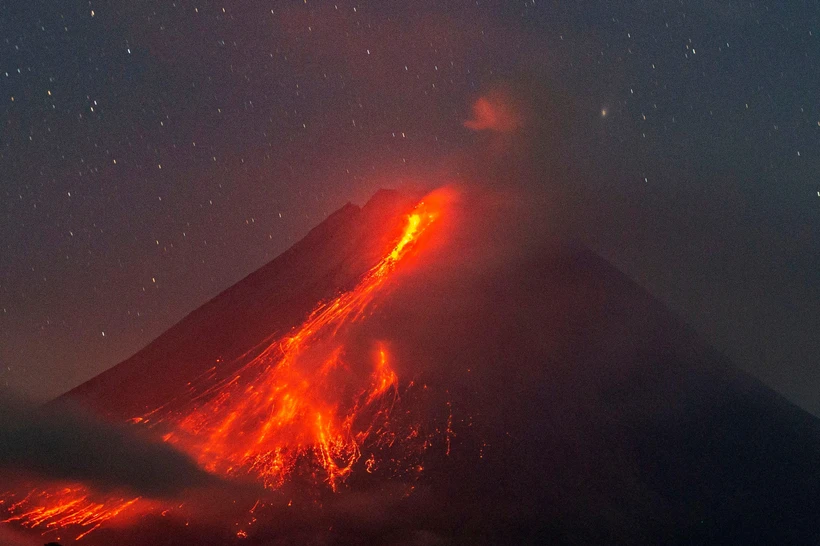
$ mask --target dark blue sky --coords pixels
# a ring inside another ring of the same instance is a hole
[[[814,2],[655,1],[635,2],[269,2],[247,1],[2,2],[0,34],[0,383],[38,400],[59,394],[132,354],[195,307],[277,255],[346,201],[361,203],[378,187],[458,176],[480,145],[463,124],[476,97],[500,84],[521,98],[530,127],[526,176],[517,184],[526,190],[556,192],[566,227],[676,310],[736,363],[813,412],[820,413],[820,114],[820,7]],[[549,162],[572,163],[562,171]]]

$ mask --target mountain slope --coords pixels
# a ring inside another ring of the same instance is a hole
[[[331,341],[344,340],[346,363],[369,360],[374,342],[386,348],[402,389],[391,418],[394,423],[410,415],[418,425],[408,437],[430,430],[429,444],[417,465],[396,472],[385,470],[404,440],[360,445],[385,466],[384,470],[363,455],[337,493],[316,491],[302,480],[282,489],[285,499],[309,499],[259,522],[249,540],[256,544],[301,543],[684,543],[689,544],[818,543],[816,515],[820,506],[820,422],[734,367],[673,314],[625,276],[587,249],[551,239],[516,199],[474,191],[461,193],[446,203],[427,239],[397,270],[360,319],[334,332]],[[397,235],[402,217],[414,200],[386,191],[362,208],[344,207],[291,250],[206,304],[135,356],[65,396],[115,418],[127,418],[168,401],[221,358],[214,375],[226,377],[239,365],[229,359],[298,325],[319,301],[352,287]],[[210,527],[195,529],[147,523],[132,531],[100,531],[99,540],[148,543],[162,536],[223,545],[228,539]]]

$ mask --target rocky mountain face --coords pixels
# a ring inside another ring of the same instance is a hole
[[[363,455],[337,492],[316,491],[298,480],[283,488],[285,499],[304,499],[258,523],[243,543],[278,544],[296,540],[307,543],[497,544],[548,543],[812,544],[820,541],[817,513],[820,506],[820,422],[736,368],[658,301],[588,249],[551,238],[518,200],[485,192],[460,191],[443,200],[437,221],[356,322],[343,330],[348,360],[368,359],[374,343],[384,344],[398,380],[391,422],[407,418],[430,438],[413,469],[370,463]],[[227,377],[265,345],[299,326],[318,303],[354,287],[397,237],[416,198],[384,190],[361,209],[347,204],[284,254],[202,306],[134,356],[63,396],[110,418],[125,420],[191,392],[190,384],[204,375],[216,381]],[[174,539],[219,544],[238,539],[214,526],[187,527],[149,520],[131,530],[99,531],[96,539],[151,544]],[[392,442],[367,441],[374,462],[395,460],[403,439]]]

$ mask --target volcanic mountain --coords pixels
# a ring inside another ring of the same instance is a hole
[[[820,508],[820,422],[736,368],[665,307],[612,266],[582,246],[555,239],[513,197],[486,192],[446,190],[422,198],[381,190],[362,208],[346,204],[285,253],[197,309],[134,356],[62,396],[114,421],[130,421],[183,451],[210,473],[262,483],[270,494],[240,522],[232,512],[232,500],[214,500],[207,516],[146,514],[125,526],[99,529],[82,540],[91,544],[364,543],[440,544],[559,543],[806,544],[820,541],[817,513]]]

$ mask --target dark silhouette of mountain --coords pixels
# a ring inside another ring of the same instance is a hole
[[[430,450],[420,472],[403,475],[368,474],[361,460],[342,490],[260,522],[245,543],[564,544],[817,544],[820,539],[816,516],[820,507],[820,422],[735,367],[664,306],[608,263],[584,247],[552,239],[518,201],[485,192],[462,192],[446,205],[433,231],[410,262],[396,271],[390,287],[349,335],[351,339],[378,339],[388,343],[398,376],[426,394],[417,397],[408,391],[399,406],[435,427],[451,418],[453,425],[446,452],[442,444]],[[353,285],[401,228],[401,214],[414,200],[394,192],[381,192],[361,210],[348,204],[286,253],[198,309],[135,356],[64,396],[107,415],[125,419],[169,400],[197,376],[225,363],[302,321],[317,302]],[[211,527],[198,529],[150,519],[131,531],[100,530],[95,540],[150,544],[181,542],[224,544],[233,537]],[[299,486],[294,485],[282,495],[299,495]]]
[[[331,215],[295,245],[272,261],[194,311],[133,356],[63,395],[62,400],[76,400],[100,414],[125,420],[161,405],[185,392],[188,382],[213,368],[217,377],[229,376],[244,355],[266,339],[275,339],[300,322],[317,303],[350,286],[381,257],[379,253],[403,226],[402,212],[412,206],[412,198],[382,189],[362,209],[349,203]]]

